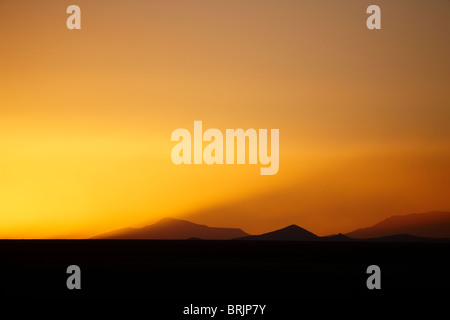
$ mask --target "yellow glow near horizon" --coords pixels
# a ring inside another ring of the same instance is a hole
[[[3,48],[0,55],[0,238],[22,238],[87,237],[118,228],[146,225],[166,216],[184,217],[195,222],[228,227],[242,227],[246,232],[259,233],[296,222],[318,234],[346,231],[369,224],[393,214],[450,209],[448,164],[450,145],[450,83],[449,2],[437,1],[431,6],[427,1],[378,1],[383,10],[383,28],[378,33],[365,29],[365,9],[370,3],[346,1],[205,1],[76,1],[82,10],[82,30],[68,31],[65,25],[67,3],[49,0],[36,3],[19,0],[0,2],[0,24]],[[205,128],[280,129],[280,171],[274,176],[259,176],[260,165],[175,166],[171,161],[171,132],[179,127],[193,131],[193,120],[202,120]]]

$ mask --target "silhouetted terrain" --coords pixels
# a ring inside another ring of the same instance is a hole
[[[248,236],[236,239],[234,240],[275,241],[314,241],[337,242],[347,242],[351,241],[356,242],[427,242],[442,243],[446,242],[450,243],[450,238],[427,238],[414,236],[407,234],[398,234],[374,238],[358,239],[351,238],[340,233],[335,235],[320,237],[296,225],[293,225],[271,232],[259,235]]]
[[[146,299],[150,308],[156,308],[163,301],[170,302],[171,308],[166,311],[180,315],[180,306],[202,300],[204,305],[212,301],[224,304],[249,302],[270,304],[285,300],[281,309],[271,311],[278,313],[289,308],[299,313],[305,300],[364,300],[373,303],[378,299],[393,301],[416,299],[421,301],[447,299],[450,286],[450,260],[448,256],[450,243],[407,243],[300,241],[283,241],[135,240],[0,240],[1,269],[2,281],[0,292],[5,297],[21,297],[29,299]],[[382,274],[382,290],[368,290],[366,286],[366,268],[373,264],[380,266]],[[74,264],[81,268],[81,290],[75,291],[66,289],[67,267]]]
[[[413,214],[398,216],[394,216],[380,222],[370,227],[358,229],[352,232],[346,234],[346,236],[353,238],[358,238],[362,239],[369,238],[377,238],[386,236],[407,234],[418,237],[429,238],[450,238],[450,212],[429,212],[431,213]]]
[[[421,237],[408,234],[396,234],[364,239],[354,239],[342,234],[320,237],[309,231],[294,225],[260,235],[249,235],[240,229],[226,228],[214,228],[176,219],[164,219],[155,224],[139,229],[125,229],[98,236],[109,240],[0,240],[0,247],[2,284],[0,288],[3,298],[50,299],[143,299],[151,302],[153,315],[158,306],[165,318],[175,318],[181,315],[182,307],[199,301],[203,305],[214,304],[226,308],[226,304],[267,303],[273,315],[298,313],[298,301],[314,300],[385,301],[446,301],[450,284],[450,239]],[[82,269],[82,289],[75,291],[66,288],[66,268],[74,263]],[[368,265],[378,265],[382,271],[382,290],[369,290],[366,285]],[[405,217],[394,217],[380,226],[398,226],[387,230],[402,230],[400,226],[414,227],[415,223],[403,223]],[[423,217],[407,217],[405,221],[445,221],[445,213],[433,213]],[[140,240],[148,237],[167,240]],[[121,238],[134,240],[117,240]]]
[[[339,234],[322,237],[321,236],[321,240],[326,241],[351,241],[355,240],[351,238],[344,235],[340,233]]]
[[[432,212],[421,214],[414,214],[402,216],[393,216],[371,227],[359,229],[344,235],[340,233],[335,235],[320,237],[309,231],[296,225],[292,225],[278,230],[258,235],[250,235],[238,228],[221,228],[202,225],[179,219],[165,218],[154,224],[141,228],[126,228],[98,235],[91,239],[150,239],[183,240],[187,239],[226,240],[234,239],[239,240],[291,241],[355,241],[360,239],[373,241],[386,242],[450,242],[450,213],[444,212]]]
[[[196,224],[188,221],[171,218],[164,218],[156,223],[139,229],[131,228],[127,228],[110,232],[93,237],[92,239],[174,239],[188,239],[193,238],[215,240],[223,240],[246,236],[248,234],[237,228],[221,228],[209,227],[205,225]]]
[[[238,240],[264,240],[287,241],[312,241],[320,239],[318,236],[296,225],[290,225],[290,226],[277,230],[267,233],[259,235],[253,235],[236,239]]]

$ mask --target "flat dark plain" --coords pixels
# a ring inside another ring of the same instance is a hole
[[[0,240],[1,270],[1,295],[5,298],[54,299],[141,299],[155,301],[177,301],[181,302],[198,301],[222,301],[226,303],[237,301],[259,302],[266,301],[333,300],[352,300],[382,299],[389,300],[410,299],[433,300],[450,298],[450,243],[398,243],[350,242],[225,241],[193,240]],[[381,269],[381,290],[369,290],[366,285],[367,275],[366,270],[369,265],[378,265]],[[81,269],[81,290],[68,290],[66,286],[68,265],[78,265]]]

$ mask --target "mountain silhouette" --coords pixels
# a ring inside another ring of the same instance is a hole
[[[370,227],[358,229],[344,235],[340,233],[328,236],[320,237],[309,231],[294,224],[274,231],[258,235],[250,235],[238,228],[224,228],[212,227],[174,218],[165,218],[151,225],[140,228],[129,228],[121,229],[95,236],[91,239],[157,239],[190,240],[257,240],[290,241],[325,241],[340,242],[357,241],[390,242],[429,242],[450,241],[450,212],[433,212],[390,217]]]
[[[320,239],[318,236],[296,225],[290,225],[290,226],[277,230],[259,235],[252,235],[235,239],[238,240],[264,240],[287,241],[314,241]]]
[[[398,216],[393,216],[378,223],[370,227],[358,229],[346,234],[346,236],[357,239],[377,238],[395,235],[406,235],[427,238],[450,238],[450,212],[443,212],[435,211],[430,213],[413,214]]]
[[[164,218],[154,224],[140,228],[129,228],[121,229],[95,236],[91,239],[175,239],[188,239],[193,238],[197,239],[220,240],[224,240],[247,236],[247,233],[238,228],[221,228],[209,227],[205,225],[196,224],[188,221],[171,218]]]

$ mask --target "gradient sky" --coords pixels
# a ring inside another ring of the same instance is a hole
[[[348,231],[374,223],[391,215],[450,209],[450,1],[428,1],[304,1],[284,0],[48,1],[0,1],[0,238],[85,237],[123,227],[140,227],[168,215],[214,226],[239,227],[250,233],[264,232],[295,223],[319,235]],[[203,120],[203,128],[256,128],[280,128],[280,171],[274,176],[259,176],[260,165],[175,166],[171,161],[171,132],[179,127],[193,130],[193,120]],[[369,31],[365,26],[367,6],[376,3],[382,9],[382,31]],[[82,29],[73,31],[66,29],[66,8],[71,4],[80,5],[82,13]]]

